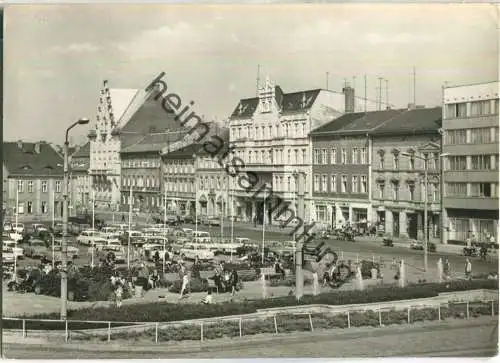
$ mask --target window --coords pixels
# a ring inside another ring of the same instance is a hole
[[[471,129],[471,136],[470,143],[475,144],[483,144],[490,143],[491,141],[491,130],[492,129],[484,127],[486,128],[477,128]]]
[[[385,183],[382,182],[377,184],[378,189],[378,193],[379,199],[384,199],[385,195]]]
[[[347,162],[347,152],[346,148],[342,148],[341,151],[341,162],[342,164],[346,164]]]
[[[470,196],[473,197],[491,197],[492,195],[491,184],[489,183],[471,183],[471,191]]]
[[[367,148],[362,148],[361,151],[361,164],[367,164]]]
[[[382,153],[380,156],[380,168],[383,169],[384,169],[385,159],[384,155]]]
[[[336,164],[337,162],[337,150],[336,148],[332,148],[331,150],[330,161],[331,164]]]
[[[347,182],[347,177],[346,175],[342,175],[341,180],[341,191],[342,193],[346,193],[348,189],[347,185],[348,181]]]
[[[331,175],[331,179],[330,192],[335,192],[333,193],[337,192],[337,182],[336,175]]]
[[[410,183],[408,184],[409,194],[409,200],[412,201],[415,199],[415,185],[414,183]]]
[[[314,149],[314,164],[318,165],[321,164],[321,150],[319,149]]]
[[[319,182],[320,184],[320,179],[319,175],[314,175],[314,191],[319,191],[320,186]]]
[[[447,183],[446,186],[446,196],[465,197],[467,194],[467,183]]]
[[[56,181],[55,184],[56,192],[59,193],[61,192],[61,188],[62,182],[60,181]]]
[[[33,193],[33,181],[29,180],[31,181],[28,181],[27,190],[29,193]]]
[[[368,187],[367,181],[367,177],[368,176],[365,175],[361,176],[361,188],[360,192],[364,194],[367,193]]]
[[[393,157],[393,169],[395,170],[399,169],[399,156],[396,154],[394,154]]]
[[[322,175],[322,190],[323,192],[327,192],[328,190],[328,176],[326,175]]]
[[[291,163],[291,151],[292,150],[288,149],[287,156],[287,164],[290,165]],[[263,154],[263,158],[264,160],[264,156]],[[320,163],[321,165],[321,161],[320,159]],[[265,161],[263,160],[262,160],[263,162]]]
[[[438,184],[434,183],[430,183],[431,197],[430,196],[431,202],[435,202],[438,201],[439,197],[439,189]]]
[[[471,157],[471,166],[472,170],[490,170],[491,168],[491,155],[474,155],[472,156]]]
[[[18,214],[24,214],[24,202],[19,202],[18,207]]]
[[[46,201],[42,201],[41,204],[41,212],[42,214],[46,214],[48,211],[47,207],[47,203]]]
[[[327,149],[323,149],[322,152],[322,164],[328,164],[328,151]]]
[[[307,158],[307,154],[306,149],[302,149],[302,156],[303,164],[308,164]]]
[[[467,157],[465,156],[451,156],[448,158],[449,162],[449,170],[466,170],[467,168]]]
[[[33,206],[31,201],[28,201],[27,204],[27,212],[28,214],[32,214],[33,212]]]
[[[467,142],[467,136],[466,129],[458,129],[454,130],[450,130],[446,131],[445,136],[445,141],[447,145],[466,144]]]
[[[415,156],[412,154],[410,154],[409,159],[409,170],[414,170],[415,168]]]
[[[295,164],[299,164],[299,158],[298,149],[294,149],[294,162]],[[272,153],[270,153],[270,158],[271,164],[273,164],[272,157]]]
[[[327,209],[326,206],[322,205],[317,205],[316,208],[316,218],[319,222],[320,221],[326,222],[328,217]]]
[[[359,159],[358,148],[353,148],[352,151],[352,164],[358,164]]]
[[[47,191],[47,181],[45,180],[44,179],[41,183],[41,188],[43,193],[46,193]]]
[[[359,189],[359,183],[358,176],[352,176],[352,188],[351,192],[354,193],[358,193]]]
[[[17,188],[19,193],[23,193],[24,191],[24,181],[22,180],[18,180],[17,183]]]
[[[446,118],[448,119],[453,118],[457,118],[466,117],[467,115],[467,107],[466,103],[457,103],[455,104],[448,104],[446,107]]]
[[[395,201],[399,200],[399,182],[395,181],[393,181],[392,184],[392,199]]]

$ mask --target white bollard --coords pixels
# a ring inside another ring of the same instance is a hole
[[[400,271],[399,276],[399,287],[405,287],[406,283],[406,279],[405,268],[404,260],[401,260],[400,267],[399,266]]]
[[[266,299],[267,297],[267,286],[266,282],[265,275],[263,272],[261,275],[262,290],[263,298]]]

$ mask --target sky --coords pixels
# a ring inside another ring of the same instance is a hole
[[[397,107],[406,107],[411,98],[410,76],[414,66],[416,70],[416,104],[435,106],[441,103],[441,87],[446,81],[450,85],[498,80],[498,7],[494,5],[410,4],[386,5],[374,4],[240,5],[115,5],[80,4],[76,5],[10,5],[5,9],[4,72],[4,140],[63,142],[65,128],[80,117],[87,117],[94,123],[102,80],[107,79],[111,88],[143,88],[162,70],[170,90],[178,94],[184,102],[195,101],[194,110],[210,119],[226,120],[241,98],[255,97],[258,64],[262,81],[268,76],[286,92],[326,87],[327,71],[329,88],[340,92],[346,79],[355,86],[357,96],[364,96],[364,77],[366,73],[368,98],[376,98],[379,77],[388,79],[389,103]],[[72,142],[84,142],[89,127],[80,127],[72,131]]]

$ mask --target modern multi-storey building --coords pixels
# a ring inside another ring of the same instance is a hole
[[[401,114],[405,110],[386,110],[345,114],[327,123],[311,132],[311,138],[313,154],[313,163],[312,168],[313,178],[312,182],[315,211],[315,221],[325,223],[334,227],[340,227],[347,222],[354,223],[366,223],[372,220],[372,213],[370,193],[371,161],[371,139],[370,132],[380,126],[392,117]]]
[[[255,172],[260,179],[254,189],[259,191],[264,184],[272,191],[272,196],[268,199],[265,192],[255,194],[255,190],[250,193],[235,184],[235,189],[231,190],[240,218],[249,221],[256,219],[263,222],[264,199],[268,205],[267,212],[276,201],[272,199],[277,197],[290,202],[295,198],[297,189],[296,183],[306,186],[304,193],[304,203],[301,218],[307,221],[313,220],[311,164],[311,146],[309,140],[310,131],[339,116],[346,112],[373,110],[377,107],[376,103],[356,98],[352,87],[345,87],[342,93],[319,89],[290,93],[284,93],[280,87],[274,84],[268,78],[263,86],[258,89],[258,97],[241,99],[229,119],[230,131],[230,143],[235,155],[245,162],[245,171]],[[269,214],[266,218],[267,223],[272,223],[280,210],[275,210],[273,216]]]
[[[91,181],[89,173],[90,159],[90,142],[87,142],[86,144],[78,148],[70,157],[70,168],[74,181],[74,205],[77,212],[88,212],[91,207]]]
[[[499,81],[486,83],[449,87],[443,89],[443,137],[444,171],[443,227],[444,233],[444,242],[453,241],[466,241],[468,237],[480,241],[491,240],[492,236],[498,243],[499,229],[499,173],[498,169],[499,157]]]
[[[19,141],[15,142],[3,142],[3,204],[4,216],[13,221],[16,213],[16,200],[18,200],[17,210],[19,221],[27,220],[32,221],[57,219],[62,217],[63,203],[63,157],[49,144],[42,141],[35,143]],[[71,183],[68,188],[72,189]]]
[[[427,158],[427,186],[428,234],[429,240],[438,240],[440,236],[441,218],[440,204],[441,200],[440,193],[440,133],[442,115],[440,107],[403,110],[396,115],[388,116],[386,121],[370,132],[372,146],[371,155],[371,176],[370,180],[372,207],[375,214],[371,220],[388,233],[396,237],[422,239],[424,235],[425,165],[424,159]]]

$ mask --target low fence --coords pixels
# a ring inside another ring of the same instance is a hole
[[[480,316],[497,316],[499,311],[498,300],[487,301],[439,303],[397,309],[393,308],[386,308],[367,310],[355,309],[331,312],[278,312],[271,314],[253,314],[206,319],[172,322],[134,322],[55,320],[11,318],[2,318],[4,333],[18,334],[22,337],[40,337],[58,339],[63,338],[65,342],[78,341],[110,341],[122,339],[144,339],[156,342],[191,340],[203,341],[220,338],[234,338],[265,333],[276,334],[300,331],[308,331],[312,332],[316,329],[346,329],[365,326],[378,327],[393,325],[409,324],[425,321],[443,321],[449,318],[458,318],[467,319]]]

